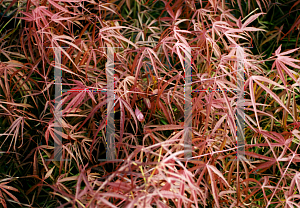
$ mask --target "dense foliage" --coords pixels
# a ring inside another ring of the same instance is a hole
[[[279,0],[274,3],[266,0],[231,1],[219,0],[200,1],[188,0],[165,1],[141,0],[85,1],[69,0],[21,1],[1,0],[0,5],[2,17],[0,27],[0,206],[9,207],[213,207],[300,207],[300,186],[299,153],[300,135],[299,54],[298,45],[300,18],[300,1],[287,1]],[[107,79],[106,68],[108,46],[114,46],[116,157],[116,161],[104,161],[106,154],[106,95]],[[237,85],[237,50],[236,45],[250,48],[244,48],[245,88],[245,161],[236,160],[236,94],[234,90]],[[62,161],[54,161],[54,147],[57,140],[54,127],[55,95],[54,67],[55,63],[54,47],[62,47],[61,60],[63,89],[89,89],[84,91],[65,90],[62,95],[63,120]],[[191,47],[192,89],[201,91],[192,93],[193,160],[184,160],[184,133],[185,75],[184,63],[187,46]]]

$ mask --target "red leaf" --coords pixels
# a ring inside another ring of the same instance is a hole
[[[217,189],[218,191],[218,189],[216,185],[216,181],[213,174],[211,167],[211,165],[207,165],[208,172],[210,177],[212,190],[213,197],[216,203],[216,206],[219,208],[220,208],[218,197]]]
[[[265,162],[259,165],[254,169],[249,173],[251,173],[259,169],[264,169],[269,167],[276,163],[276,161],[274,160],[272,161]]]
[[[264,160],[275,161],[275,159],[273,158],[262,155],[256,153],[245,151],[245,154],[251,156],[255,158],[263,159]]]

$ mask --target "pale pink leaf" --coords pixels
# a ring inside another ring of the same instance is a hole
[[[151,103],[149,99],[150,98],[144,98],[144,102],[149,110],[150,108],[151,110]]]
[[[257,124],[260,130],[259,120],[258,119],[257,111],[255,103],[255,97],[253,83],[253,77],[250,77],[250,81],[249,79],[250,85],[249,83],[250,96],[254,111],[257,123]]]
[[[266,13],[259,13],[254,15],[253,15],[248,18],[244,23],[242,26],[242,28],[244,28],[259,17],[261,15]]]
[[[140,110],[137,108],[136,107],[135,114],[136,116],[139,121],[142,122],[144,121],[144,117]]]
[[[275,55],[279,56],[278,55],[280,54],[281,48],[282,45],[281,44],[275,52]]]
[[[294,52],[298,50],[300,48],[295,48],[297,49],[292,49],[285,52],[283,52],[279,54],[280,50],[279,51],[277,54],[281,56],[289,54]],[[280,48],[281,50],[281,46],[280,44]],[[276,49],[276,51],[277,51],[277,50]],[[275,53],[276,55],[276,52]],[[299,60],[298,59],[298,61],[299,61]]]

